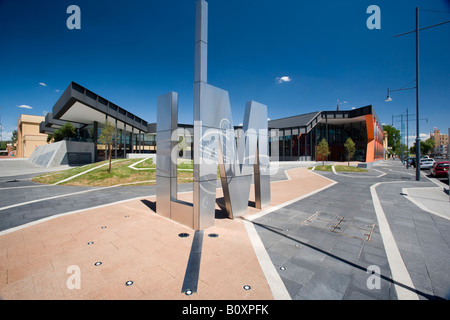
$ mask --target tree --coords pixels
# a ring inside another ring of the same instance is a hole
[[[354,155],[356,150],[356,148],[355,144],[351,138],[349,137],[346,141],[344,145],[345,148],[347,153],[348,166],[351,159]]]
[[[53,134],[54,142],[56,142],[64,140],[68,140],[72,138],[76,137],[76,128],[70,123],[72,122],[66,122],[62,127],[55,130]]]
[[[388,135],[388,146],[392,148],[391,151],[394,154],[398,154],[400,151],[400,142],[401,138],[400,131],[394,127],[390,125],[383,125],[383,131],[386,131]]]
[[[18,132],[17,130],[13,130],[11,140],[14,150],[16,149],[18,138]]]
[[[323,165],[324,165],[325,157],[327,157],[331,152],[329,151],[329,147],[328,143],[324,137],[319,143],[317,147],[317,152],[319,157],[322,158]]]
[[[116,131],[115,126],[111,124],[107,121],[106,120],[102,127],[100,136],[99,137],[101,143],[106,145],[105,151],[108,151],[108,156],[109,164],[108,173],[111,173],[111,164],[112,144],[116,137]]]
[[[433,139],[429,138],[429,139],[420,142],[420,150],[422,156],[431,152],[435,146],[435,142]],[[410,149],[410,153],[415,154],[416,152],[416,144],[415,141],[413,145]]]

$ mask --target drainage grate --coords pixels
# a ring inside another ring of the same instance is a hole
[[[361,239],[366,241],[370,241],[373,231],[375,224],[368,221],[362,218],[356,218],[350,219],[332,214],[318,211],[301,223],[302,225],[309,226],[328,231],[335,233],[341,234],[345,236]]]

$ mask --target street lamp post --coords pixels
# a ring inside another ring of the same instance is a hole
[[[416,7],[416,181],[420,181],[420,143],[419,122],[419,9],[420,8]]]
[[[416,89],[416,180],[420,182],[420,143],[419,120],[419,31],[422,30],[427,29],[445,24],[450,23],[450,20],[446,21],[433,25],[425,27],[420,29],[419,26],[419,11],[420,11],[419,7],[416,7],[416,29],[412,31],[393,36],[397,37],[401,36],[415,32],[416,36],[416,76],[415,83],[416,81],[416,86],[412,88],[404,88],[393,90],[388,89],[388,95],[385,101],[387,102],[392,101],[390,96],[390,92],[403,90]]]

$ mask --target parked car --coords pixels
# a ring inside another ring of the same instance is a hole
[[[430,158],[424,158],[420,160],[420,168],[423,169],[428,169],[432,168],[434,163],[435,163],[435,160]]]
[[[433,166],[430,171],[431,173],[434,177],[443,176],[447,176],[449,169],[449,161],[445,161],[441,162],[436,162]]]

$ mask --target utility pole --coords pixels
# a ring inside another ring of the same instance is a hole
[[[419,7],[416,7],[416,181],[420,181],[420,141],[419,120]]]

